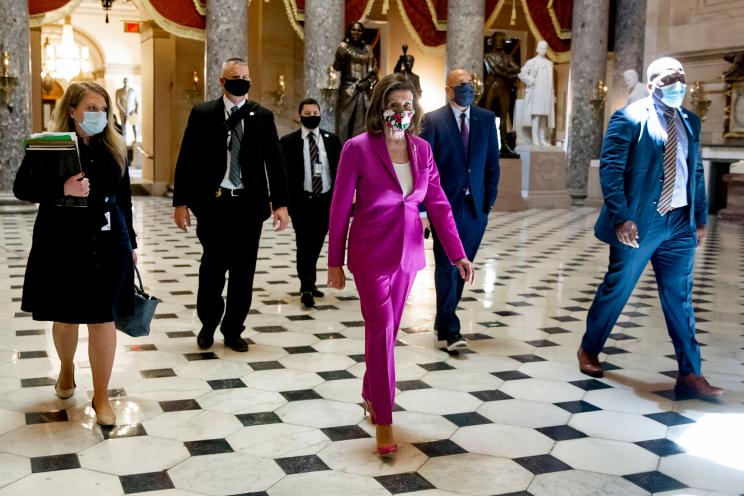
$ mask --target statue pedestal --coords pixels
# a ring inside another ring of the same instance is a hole
[[[721,220],[744,223],[744,173],[730,173],[723,176],[723,180],[727,185],[727,198],[726,207],[718,212],[718,216]]]
[[[571,207],[572,201],[566,187],[566,159],[564,151],[558,147],[519,146],[516,151],[520,156],[522,167],[522,197],[525,201],[528,208],[566,209]]]
[[[604,203],[599,177],[599,169],[600,161],[595,159],[590,161],[590,166],[588,170],[587,191],[587,196],[584,202],[584,207],[601,208]]]
[[[497,199],[492,208],[493,211],[512,212],[522,211],[527,208],[526,204],[521,195],[522,167],[520,159],[510,158],[501,158],[499,162],[500,166],[500,176]]]

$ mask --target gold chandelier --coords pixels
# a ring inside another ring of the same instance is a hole
[[[69,82],[75,80],[94,80],[91,70],[90,53],[88,46],[79,46],[74,39],[74,32],[68,15],[62,28],[61,44],[52,44],[47,37],[44,44],[44,66],[42,74],[46,86],[52,80],[57,79]]]

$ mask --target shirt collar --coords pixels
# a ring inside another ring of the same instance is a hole
[[[244,97],[240,102],[236,103],[238,104],[234,103],[223,94],[223,101],[226,111],[227,109],[228,114],[232,108],[232,107],[236,106],[240,108],[246,103],[246,99]]]
[[[319,127],[316,127],[316,128],[312,130],[308,129],[303,126],[301,126],[301,130],[302,136],[303,139],[307,138],[308,134],[312,133],[313,134],[315,135],[316,139],[319,137]]]
[[[464,111],[457,107],[454,103],[450,101],[450,106],[456,118],[456,119],[460,119],[460,116],[463,112],[469,120],[470,107],[467,107]]]

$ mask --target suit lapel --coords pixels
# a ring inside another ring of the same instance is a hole
[[[412,175],[413,188],[411,194],[418,189],[419,176],[421,176],[419,166],[418,146],[415,142],[413,137],[407,134],[407,142],[409,154],[409,158]]]
[[[385,143],[384,135],[381,133],[379,134],[369,134],[370,143],[375,152],[385,168],[402,191],[400,184]]]
[[[482,122],[481,118],[479,118],[473,110],[473,105],[470,108],[470,117],[469,140],[469,147],[467,151],[468,161],[468,166],[470,163],[470,150],[474,148],[474,146],[478,146],[481,137],[480,133]]]
[[[649,135],[654,144],[655,148],[663,155],[664,149],[664,144],[667,138],[667,134],[660,121],[654,105],[652,97],[648,97],[646,111],[647,115],[646,122],[646,127]]]

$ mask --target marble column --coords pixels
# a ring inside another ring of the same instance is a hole
[[[16,0],[0,0],[0,59],[4,50],[10,53],[10,76],[17,78],[17,85],[10,95],[9,104],[0,103],[0,203],[5,203],[9,196],[12,198],[12,188],[16,172],[24,156],[22,141],[31,131],[30,93],[31,89],[29,34],[29,16],[27,3]]]
[[[588,170],[591,160],[598,158],[602,142],[604,122],[604,109],[592,107],[591,101],[599,80],[606,81],[607,50],[609,15],[609,2],[592,0],[575,0],[573,9],[570,72],[571,114],[568,147],[568,162],[567,187],[572,197],[581,198],[586,196]]]
[[[223,62],[227,59],[236,57],[247,60],[248,48],[248,2],[231,0],[208,0],[206,11],[206,38],[205,61],[205,84],[206,100],[215,99],[221,95],[222,91],[218,81],[221,76]]]
[[[328,75],[327,68],[333,64],[337,45],[344,37],[344,19],[345,9],[343,0],[305,0],[304,46],[304,93],[306,97],[311,97],[321,102],[322,110],[321,126],[325,129],[335,131],[335,92],[322,91],[328,87]]]
[[[646,8],[647,0],[617,0],[615,16],[614,64],[613,85],[615,95],[612,96],[613,109],[624,105],[627,98],[627,89],[623,79],[623,72],[630,69],[636,70],[642,83],[645,82],[645,69],[643,65],[646,18]]]
[[[483,71],[483,52],[484,38],[483,29],[485,10],[485,0],[449,0],[448,5],[447,35],[446,50],[447,55],[446,66],[447,71],[456,68],[464,68],[476,74],[482,81]]]

